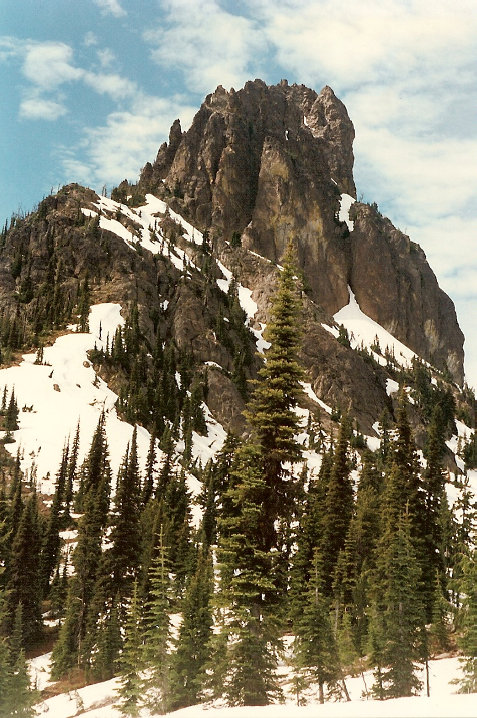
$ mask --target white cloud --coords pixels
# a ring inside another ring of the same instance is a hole
[[[110,113],[104,126],[86,129],[81,151],[84,161],[79,161],[71,155],[71,150],[65,150],[63,161],[64,168],[69,177],[68,181],[74,180],[95,186],[116,183],[125,178],[135,181],[142,166],[156,154],[159,144],[167,138],[170,126],[175,118],[179,117],[184,127],[189,124],[196,109],[183,103],[182,98],[160,99],[139,94],[135,98],[132,110]]]
[[[97,37],[92,31],[88,31],[85,36],[83,40],[83,44],[85,47],[89,47],[93,46],[98,45],[99,41]]]
[[[105,48],[97,51],[97,55],[101,66],[104,70],[109,67],[116,62],[116,56],[113,51],[109,48]]]
[[[254,21],[242,16],[232,14],[221,8],[218,0],[208,0],[198,3],[193,0],[165,0],[162,4],[165,15],[158,28],[145,33],[145,39],[153,45],[152,58],[162,67],[178,69],[182,72],[185,85],[194,93],[208,93],[220,84],[227,88],[234,86],[238,89],[245,81],[257,75],[264,41],[260,28]]]
[[[438,4],[427,0],[362,0],[358,4],[353,0],[343,0],[339,4],[333,0],[298,0],[286,2],[282,0],[248,0],[249,11],[262,20],[265,34],[274,47],[282,66],[290,68],[306,82],[335,84],[343,90],[364,82],[379,82],[384,77],[397,77],[414,73],[422,74],[423,70],[437,74],[448,67],[448,59],[472,61],[477,13],[474,4],[467,0],[440,0]]]
[[[136,84],[129,80],[117,74],[102,73],[84,72],[83,79],[85,83],[99,94],[105,94],[109,96],[114,100],[121,100],[128,97],[134,97],[138,90]]]
[[[24,119],[35,120],[41,119],[51,121],[56,120],[67,113],[67,109],[61,102],[45,98],[35,93],[31,93],[23,98],[20,104],[19,113],[20,118]]]
[[[72,65],[73,53],[72,48],[64,43],[56,42],[46,42],[42,43],[26,43],[25,48],[25,53],[22,70],[23,74],[31,83],[46,90],[53,90],[63,83],[78,80],[83,76],[83,70]]]
[[[127,15],[126,11],[122,8],[118,0],[92,0],[98,7],[103,15],[111,15],[117,18],[123,17]]]

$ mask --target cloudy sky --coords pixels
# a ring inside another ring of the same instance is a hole
[[[358,197],[377,202],[381,211],[423,247],[442,287],[453,297],[466,340],[468,382],[477,388],[477,4],[471,0],[203,0],[0,0],[0,77],[2,92],[0,119],[0,222],[16,211],[28,211],[53,188],[72,181],[108,190],[124,178],[135,180],[144,163],[153,158],[176,116],[186,129],[204,96],[218,86],[241,88],[246,80],[260,77],[271,85],[283,78],[320,90],[327,83],[345,103],[355,126],[355,175]]]

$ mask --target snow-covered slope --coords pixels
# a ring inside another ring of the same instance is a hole
[[[362,312],[350,287],[349,290],[349,303],[335,314],[334,318],[337,323],[342,325],[348,330],[351,346],[355,349],[362,344],[368,348],[377,342],[383,353],[387,348],[399,364],[409,366],[413,358],[418,358],[414,352],[393,336],[379,324]],[[373,356],[381,365],[386,365],[386,360],[379,354],[373,351]],[[327,329],[333,331],[330,327],[323,325]]]
[[[94,306],[90,310],[88,334],[72,331],[56,339],[52,347],[44,347],[43,364],[35,364],[36,354],[25,354],[20,365],[0,370],[0,389],[6,385],[9,394],[14,390],[19,408],[19,429],[13,432],[13,442],[5,445],[12,455],[20,451],[22,469],[26,477],[33,480],[43,494],[53,494],[55,487],[55,477],[66,441],[73,439],[79,422],[80,428],[79,461],[83,459],[89,449],[101,412],[105,412],[105,427],[112,470],[116,474],[132,436],[133,426],[118,417],[115,407],[117,396],[95,372],[86,353],[95,347],[100,348],[111,342],[117,327],[124,324],[120,305],[108,303]],[[193,433],[192,456],[203,464],[223,445],[226,434],[222,426],[216,422],[204,404],[208,434],[203,436]],[[150,432],[138,425],[137,436],[139,466],[143,469],[150,441]],[[188,487],[194,497],[202,488],[193,476],[188,477]],[[157,448],[158,460],[163,453]]]
[[[227,708],[216,705],[199,705],[177,711],[173,715],[179,718],[205,718],[208,714],[215,718],[298,718],[381,718],[385,716],[395,718],[475,718],[477,705],[477,695],[459,695],[455,693],[457,687],[450,682],[460,675],[459,662],[456,657],[430,661],[430,699],[424,693],[419,697],[395,699],[384,702],[366,699],[363,695],[364,684],[361,677],[347,678],[347,686],[352,699],[350,703],[343,702],[319,704],[315,696],[310,696],[307,705],[298,707],[294,698],[289,695],[285,704],[260,707]],[[116,708],[118,680],[114,679],[53,697],[38,704],[38,713],[53,718],[69,718],[80,713],[88,718],[120,718],[120,711]],[[41,688],[48,684],[49,654],[33,660],[31,670],[33,678]],[[372,683],[372,676],[367,672],[365,676],[368,690]],[[286,680],[288,670],[284,668],[283,672]],[[150,716],[146,711],[141,716]]]

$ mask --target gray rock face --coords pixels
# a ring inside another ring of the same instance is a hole
[[[285,81],[270,87],[257,79],[240,90],[227,92],[221,86],[204,101],[188,131],[183,134],[177,121],[172,127],[169,142],[161,147],[154,164],[147,164],[141,175],[139,187],[173,200],[177,208],[199,227],[227,240],[240,235],[243,246],[278,263],[290,238],[297,246],[299,262],[314,300],[329,314],[334,314],[348,302],[348,285],[352,288],[363,311],[377,321],[424,358],[442,368],[446,365],[456,382],[463,382],[463,336],[458,326],[452,301],[440,289],[422,251],[370,206],[354,205],[355,227],[352,233],[338,218],[340,193],[356,196],[352,170],[354,129],[345,107],[328,86],[318,94],[302,85],[289,85]]]

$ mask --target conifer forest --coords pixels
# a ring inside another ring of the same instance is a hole
[[[379,700],[413,695],[422,687],[418,672],[435,655],[459,651],[465,666],[460,691],[477,692],[477,553],[475,548],[476,504],[464,471],[459,480],[459,501],[450,505],[446,491],[446,442],[455,432],[455,421],[473,409],[473,396],[459,403],[448,381],[433,381],[427,364],[417,359],[407,368],[394,364],[394,378],[401,388],[395,420],[385,411],[379,420],[379,444],[371,451],[351,414],[334,407],[329,428],[325,428],[318,407],[305,421],[300,413],[305,372],[300,360],[303,337],[303,285],[291,244],[278,276],[265,337],[269,345],[254,380],[246,372],[252,361],[236,285],[232,281],[225,299],[231,320],[228,334],[216,323],[237,358],[232,379],[245,402],[246,431],[240,436],[229,433],[220,451],[204,465],[192,457],[193,437],[206,434],[207,372],[197,367],[194,356],[158,334],[154,346],[145,337],[134,302],[130,303],[127,319],[103,347],[90,351],[90,360],[106,376],[119,376],[117,412],[135,428],[117,473],[112,471],[104,411],[100,416],[90,444],[79,461],[80,428],[66,440],[54,479],[56,489],[48,502],[37,492],[34,478],[22,474],[19,452],[12,456],[5,449],[18,427],[20,409],[13,386],[4,386],[0,413],[4,435],[0,449],[0,716],[33,716],[38,696],[28,677],[27,658],[52,649],[52,678],[69,689],[119,676],[117,705],[124,716],[138,716],[143,709],[156,716],[203,702],[219,701],[227,706],[263,706],[283,698],[284,680],[277,668],[286,647],[289,663],[287,690],[304,704],[309,686],[314,686],[320,702],[348,698],[347,677],[373,673],[363,689]],[[75,301],[65,301],[52,264],[51,277],[29,314],[19,312],[14,321],[3,315],[0,325],[3,362],[25,345],[25,335],[52,331],[75,318],[78,331],[87,331],[91,294],[88,277],[81,282]],[[424,418],[425,434],[422,451],[417,448],[409,416],[418,410]],[[150,431],[150,444],[144,469],[138,463],[137,427]],[[467,469],[477,465],[475,439],[460,447]],[[304,450],[322,455],[318,471],[308,467]],[[20,307],[32,305],[28,281],[21,288]],[[193,498],[187,483],[191,474],[201,489]],[[37,363],[43,363],[43,346],[38,342]]]

